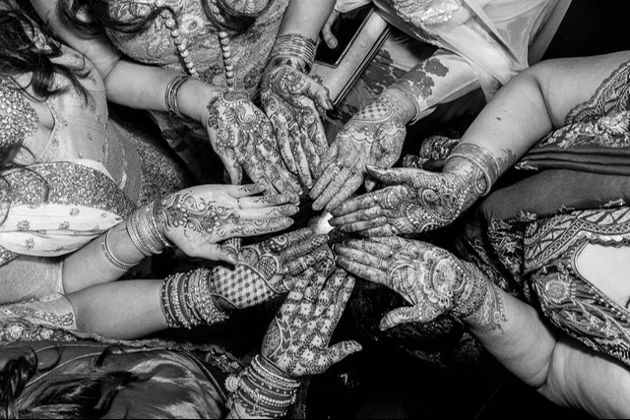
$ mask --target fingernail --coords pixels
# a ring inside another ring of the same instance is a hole
[[[327,100],[328,110],[330,110],[334,109],[334,105],[331,99],[328,98]]]

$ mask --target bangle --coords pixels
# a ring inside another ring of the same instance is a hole
[[[124,262],[115,257],[111,252],[108,243],[109,236],[111,232],[111,229],[106,232],[106,234],[102,236],[101,241],[101,248],[108,262],[118,269],[126,271],[136,266],[139,262],[130,263]]]
[[[162,253],[164,249],[172,245],[159,231],[155,217],[154,202],[145,207],[137,210],[130,216],[127,225],[127,230],[132,241],[136,247],[143,255],[148,256],[154,255]]]
[[[310,72],[315,60],[316,48],[316,43],[310,38],[306,36],[297,34],[288,34],[277,37],[270,56],[272,60],[278,58],[296,58],[301,60],[304,64],[303,72],[306,74],[310,73]]]
[[[484,176],[486,183],[482,196],[488,195],[492,187],[499,177],[501,173],[500,165],[499,163],[490,150],[478,144],[469,142],[464,142],[457,145],[446,159],[446,163],[453,158],[459,158],[467,161],[478,167]]]
[[[169,83],[166,88],[165,93],[165,102],[166,108],[170,115],[174,116],[181,119],[187,119],[187,117],[181,112],[177,98],[182,85],[190,79],[190,77],[185,75],[178,75],[173,78]]]

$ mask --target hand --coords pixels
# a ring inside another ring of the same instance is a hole
[[[321,164],[328,151],[328,143],[318,109],[327,110],[332,109],[332,104],[328,96],[328,90],[297,69],[276,58],[269,66],[263,76],[261,88],[261,95],[263,107],[275,130],[280,152],[289,170],[298,175],[300,180],[308,189],[312,188],[313,178],[318,178],[322,175]]]
[[[267,301],[276,296],[289,292],[297,281],[295,277],[314,265],[319,264],[331,268],[335,266],[332,250],[327,246],[328,236],[315,234],[312,230],[305,228],[275,237],[258,244],[242,247],[239,239],[231,239],[223,245],[235,255],[236,264],[232,266],[222,264],[212,267],[209,278],[211,290],[221,308],[228,310],[241,309],[254,306]]]
[[[313,209],[319,211],[325,207],[330,212],[350,197],[363,183],[367,174],[366,169],[367,165],[377,165],[383,168],[390,168],[400,157],[406,134],[406,124],[411,118],[409,113],[401,111],[403,98],[398,94],[388,91],[352,118],[338,135],[330,150],[326,159],[323,164],[323,175],[318,181],[312,190],[310,195],[314,200]],[[368,191],[374,188],[374,182],[367,181],[365,186]]]
[[[426,323],[447,312],[462,319],[479,312],[490,287],[489,283],[478,269],[471,264],[460,261],[447,251],[426,243],[394,237],[365,240],[349,240],[335,247],[339,266],[361,278],[388,287],[398,293],[413,306],[398,308],[386,314],[381,321],[380,328],[384,330],[404,323],[417,322]]]
[[[301,188],[298,181],[286,168],[280,156],[273,133],[273,129],[270,122],[261,110],[256,107],[248,98],[246,92],[236,91],[228,91],[212,99],[207,107],[207,113],[206,126],[210,140],[215,151],[224,164],[231,178],[232,184],[241,184],[244,170],[252,181],[264,183],[270,193],[274,189],[279,193],[286,193],[301,194]]]
[[[293,220],[288,217],[299,212],[298,207],[290,203],[293,198],[289,195],[264,196],[258,195],[266,190],[261,184],[240,186],[218,185],[204,185],[195,187],[172,194],[157,202],[154,207],[154,212],[160,233],[177,246],[190,257],[198,257],[232,263],[236,262],[233,251],[217,243],[230,238],[252,236],[284,230],[293,224]]]
[[[345,341],[329,347],[330,339],[350,297],[354,286],[354,279],[346,274],[343,270],[337,270],[328,280],[326,271],[309,269],[300,277],[272,322],[263,340],[261,353],[265,360],[273,364],[277,369],[290,377],[299,377],[323,373],[333,365],[349,355],[361,350],[361,345],[353,341]]]
[[[332,211],[334,217],[328,222],[333,226],[338,227],[341,232],[357,232],[364,236],[392,236],[430,231],[450,224],[473,202],[466,182],[456,175],[449,173],[433,173],[418,169],[405,168],[381,169],[368,167],[369,174],[384,184],[384,188],[352,199]]]

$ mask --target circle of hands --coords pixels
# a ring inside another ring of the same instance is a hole
[[[288,168],[293,174],[297,174],[300,180],[308,189],[312,188],[314,180],[319,178],[322,173],[322,162],[328,151],[328,143],[323,125],[320,116],[320,112],[324,113],[326,108],[333,108],[329,98],[328,90],[300,71],[288,65],[277,65],[268,67],[263,75],[261,87],[262,106],[275,131],[280,152],[284,161]]]
[[[376,186],[372,180],[366,179],[368,165],[389,168],[400,158],[406,134],[406,124],[400,120],[398,114],[391,106],[387,100],[379,98],[354,116],[344,127],[335,139],[323,164],[323,175],[316,183],[310,194],[314,200],[313,209],[317,211],[325,208],[329,211],[334,209],[349,198],[353,194],[365,183],[366,190],[370,191]]]
[[[223,244],[235,255],[236,265],[216,264],[210,268],[209,287],[212,293],[223,308],[228,310],[243,309],[266,302],[275,297],[289,292],[297,282],[297,276],[309,268],[319,264],[334,267],[334,257],[328,244],[328,235],[316,235],[309,227],[274,237],[258,244],[241,246],[241,240],[236,238],[228,240]]]
[[[352,341],[344,341],[329,347],[330,340],[353,290],[355,280],[344,271],[339,269],[330,274],[335,264],[325,263],[316,268],[310,268],[298,277],[296,283],[270,325],[263,340],[261,353],[264,359],[289,377],[300,377],[323,373],[336,363],[348,356],[362,349],[359,343]]]

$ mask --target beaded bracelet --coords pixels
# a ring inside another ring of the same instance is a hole
[[[185,75],[177,75],[170,81],[165,90],[165,105],[167,110],[171,115],[181,119],[187,119],[187,117],[181,112],[177,98],[180,90],[184,83],[191,79],[190,77]]]
[[[118,269],[126,271],[136,266],[139,262],[130,263],[124,262],[115,257],[111,252],[108,244],[109,236],[111,232],[111,228],[106,234],[102,236],[101,241],[101,248],[108,262]]]
[[[452,153],[447,157],[446,162],[454,158],[458,158],[466,160],[479,168],[483,174],[486,181],[486,187],[482,193],[482,197],[488,194],[500,175],[500,164],[489,149],[475,143],[467,142],[458,144],[454,149]]]
[[[298,58],[304,62],[304,73],[306,74],[310,73],[315,60],[316,48],[316,44],[314,40],[306,36],[298,34],[286,34],[278,37],[276,40],[270,56],[272,60],[280,57],[285,58]]]

